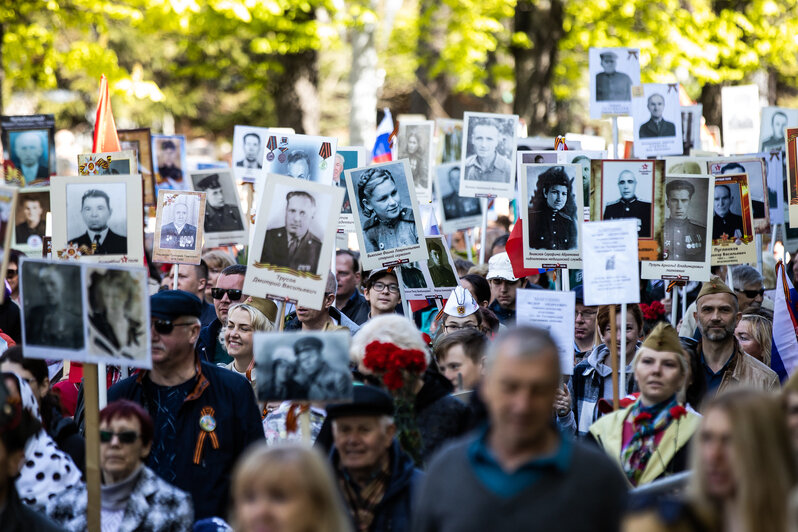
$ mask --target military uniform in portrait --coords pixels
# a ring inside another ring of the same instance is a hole
[[[277,228],[271,229],[266,232],[260,263],[293,269],[297,271],[312,272],[317,271],[322,244],[321,240],[308,231],[302,237],[289,242],[289,234],[284,226]]]
[[[699,262],[705,260],[706,244],[706,227],[688,219],[682,219],[668,218],[664,224],[663,253],[663,259],[669,261],[676,261]]]
[[[635,197],[630,200],[626,200],[622,198],[612,203],[606,205],[602,220],[625,219],[636,219],[638,222],[638,238],[647,238],[651,237],[651,203],[641,201]]]
[[[385,223],[375,216],[368,219],[363,226],[363,231],[367,254],[368,253],[416,245],[419,241],[415,222],[412,210],[408,208],[403,208],[395,220]]]

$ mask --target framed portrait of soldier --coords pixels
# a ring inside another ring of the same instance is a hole
[[[590,221],[590,202],[591,170],[591,160],[604,159],[607,155],[606,151],[586,150],[572,150],[558,150],[556,162],[560,164],[579,164],[582,168],[582,179],[584,207],[583,212],[583,221]]]
[[[464,130],[466,137],[462,147],[460,195],[466,197],[502,197],[513,199],[515,194],[515,169],[518,116],[498,114],[465,112],[464,117]]]
[[[269,174],[278,174],[325,185],[332,185],[337,141],[336,137],[327,137],[296,134],[278,134],[271,130],[265,140],[265,145],[262,163],[263,169],[263,176],[267,179]],[[255,181],[256,195],[262,184],[262,180]]]
[[[679,101],[679,91],[678,84],[643,84],[632,88],[632,108],[634,143],[634,154],[636,158],[646,158],[667,155],[682,155],[684,150],[682,132],[681,107]]]
[[[712,246],[711,265],[733,265],[756,262],[756,244],[751,199],[749,192],[748,175],[744,173],[737,174],[715,174],[712,228]]]
[[[215,247],[233,244],[246,244],[248,223],[244,223],[245,219],[232,170],[226,168],[191,172],[189,176],[193,190],[205,193],[205,209],[203,226],[204,230],[204,241],[206,247]]]
[[[362,168],[345,171],[353,212],[361,254],[361,261],[364,271],[414,261],[427,260],[428,254],[423,242],[424,230],[409,164],[406,159]]]
[[[200,264],[203,242],[206,196],[205,192],[189,191],[169,191],[163,190],[158,193],[156,216],[156,225],[154,237],[153,261],[183,264]]]
[[[710,277],[710,260],[712,249],[712,228],[714,192],[714,177],[706,174],[669,174],[665,177],[664,192],[666,207],[664,227],[660,237],[661,259],[651,261],[643,260],[641,267],[641,278],[648,279],[707,281]]]
[[[155,185],[155,179],[153,167],[152,146],[151,132],[149,128],[139,128],[135,129],[117,130],[121,149],[124,151],[133,151],[136,162],[135,170],[127,173],[133,174],[137,173],[141,175],[144,205],[148,207],[154,207],[156,202]]]
[[[141,180],[139,175],[123,175],[83,176],[54,176],[51,181],[51,196],[53,225],[52,242],[55,257],[72,257],[78,252],[81,260],[89,262],[143,264],[143,224]]]
[[[190,188],[187,182],[186,138],[182,135],[152,135],[152,144],[153,164],[155,169],[156,193],[162,189],[169,190],[186,190]]]
[[[321,310],[328,275],[335,246],[336,226],[344,191],[339,187],[324,185],[301,179],[271,174],[266,179],[263,198],[265,202],[256,219],[252,245],[249,250],[248,267],[244,285],[244,292],[253,296],[292,301],[298,305]]]
[[[0,277],[5,280],[9,256],[8,250],[11,244],[12,235],[14,231],[14,210],[16,206],[16,200],[18,191],[17,187],[6,185],[0,185]],[[5,295],[5,289],[0,292],[0,303],[2,303]]]
[[[87,314],[87,348],[84,362],[103,363],[148,369],[152,367],[150,347],[150,328],[148,274],[146,268],[115,265],[84,264],[82,269],[83,305]]]
[[[636,221],[638,238],[638,252],[640,260],[659,260],[661,250],[659,246],[660,236],[663,227],[664,207],[663,183],[664,177],[664,162],[653,159],[640,160],[592,160],[592,195],[590,201],[592,221],[620,219],[632,219]]]
[[[716,175],[746,173],[748,177],[749,192],[755,232],[763,234],[770,232],[770,215],[769,200],[767,192],[767,178],[764,159],[760,157],[742,156],[713,159],[708,162],[709,173]]]
[[[736,154],[757,152],[760,145],[760,107],[759,86],[754,84],[747,85],[725,86],[721,88],[722,122],[722,132],[724,155],[729,156]]]
[[[459,285],[459,277],[456,270],[449,246],[444,236],[429,236],[425,238],[429,258],[427,262],[428,269],[436,297],[444,299],[448,299],[451,291]]]
[[[128,175],[137,173],[135,155],[131,149],[126,151],[80,154],[78,156],[78,174],[84,176],[111,175]]]
[[[77,261],[51,261],[23,257],[19,263],[22,340],[25,357],[56,359],[82,360],[86,351],[83,300],[81,290],[81,263]]]
[[[338,147],[335,155],[335,159],[333,177],[333,185],[344,189],[344,197],[341,208],[341,212],[338,221],[338,233],[355,233],[355,227],[354,218],[352,212],[352,203],[348,191],[345,170],[365,167],[367,163],[368,153],[365,147]]]
[[[447,163],[459,161],[462,153],[463,131],[463,120],[455,119],[435,119],[436,130],[436,134],[439,156],[435,159],[440,163]]]
[[[334,402],[351,400],[353,391],[352,377],[349,368],[349,354],[350,336],[348,332],[280,332],[254,333],[254,351],[258,400],[267,402],[278,401],[301,401]]]
[[[761,109],[761,119],[759,143],[759,151],[764,152],[779,150],[784,151],[786,144],[786,130],[789,128],[794,128],[798,127],[798,109],[768,106]]]
[[[269,132],[268,128],[243,125],[235,125],[234,132],[232,153],[233,169],[236,182],[254,183],[264,175],[263,164],[264,154]]]
[[[44,114],[36,115],[10,116],[0,116],[0,136],[4,149],[4,160],[11,161],[15,170],[14,174],[10,179],[6,176],[6,183],[18,183],[20,186],[46,184],[51,175],[56,174],[56,158],[54,136],[55,123],[54,115]]]
[[[457,231],[477,227],[482,221],[482,208],[480,198],[459,196],[461,173],[461,165],[457,162],[451,162],[436,166],[435,171],[436,176],[435,185],[436,195],[439,205],[441,228],[444,233],[452,233]]]
[[[40,255],[43,247],[43,239],[47,234],[48,225],[47,220],[50,213],[50,187],[42,187],[36,186],[19,189],[13,216],[14,231],[12,233],[12,240],[11,247],[32,256]]]
[[[435,298],[435,290],[430,275],[428,265],[426,261],[413,261],[399,265],[394,268],[398,281],[402,301],[417,300],[422,300],[430,298]]]
[[[581,166],[576,164],[551,165],[543,164],[523,165],[520,182],[521,196],[525,203],[523,222],[523,238],[524,268],[581,268],[580,241],[583,208]]]
[[[631,114],[632,87],[640,85],[640,73],[639,48],[590,48],[588,56],[589,60],[590,95],[590,118],[595,119],[614,116],[625,116]]]
[[[434,125],[433,121],[400,122],[396,140],[398,159],[407,159],[415,186],[418,200],[423,203],[431,202],[432,192],[432,175],[434,156],[433,141]]]
[[[683,139],[683,150],[682,154],[686,156],[690,154],[692,149],[702,149],[701,138],[701,121],[703,109],[703,104],[697,104],[688,106],[681,106],[682,137]]]

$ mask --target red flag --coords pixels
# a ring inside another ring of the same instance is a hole
[[[121,151],[112,111],[107,81],[106,77],[102,74],[101,78],[99,98],[97,109],[92,153]]]
[[[537,269],[524,268],[523,263],[523,235],[522,224],[524,223],[523,218],[519,218],[513,227],[505,247],[509,257],[513,270],[513,275],[518,278],[534,275],[546,271]]]

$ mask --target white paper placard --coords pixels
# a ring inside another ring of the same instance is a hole
[[[561,373],[565,375],[571,375],[573,371],[574,319],[575,311],[575,292],[525,289],[519,289],[516,295],[516,322],[518,326],[525,325],[538,327],[548,330],[557,345],[561,363]]]
[[[633,303],[639,303],[639,276],[637,232],[637,224],[635,220],[623,219],[597,222],[587,222],[583,224],[583,242],[582,251],[583,263],[591,266],[583,269],[584,300],[586,305],[599,305]]]

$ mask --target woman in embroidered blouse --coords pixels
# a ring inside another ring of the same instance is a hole
[[[687,445],[698,426],[699,416],[685,409],[678,401],[677,394],[683,388],[688,372],[688,362],[675,329],[666,323],[661,323],[652,332],[638,351],[632,363],[635,379],[640,389],[640,396],[633,404],[626,408],[604,416],[591,426],[588,438],[596,442],[612,457],[617,460],[631,485],[636,486],[650,482],[658,478],[682,471],[687,468]]]

